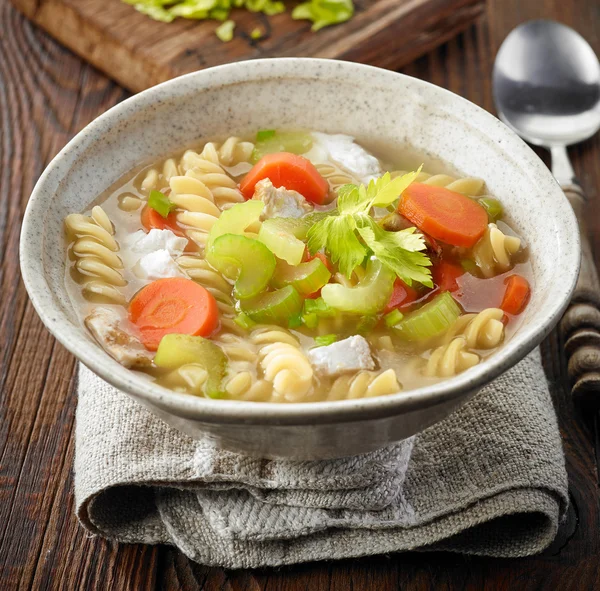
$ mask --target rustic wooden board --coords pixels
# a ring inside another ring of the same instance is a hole
[[[127,88],[136,92],[177,76],[207,67],[247,59],[288,56],[322,57],[350,60],[396,69],[451,38],[464,29],[483,12],[485,0],[355,0],[356,14],[349,22],[312,34],[308,21],[293,21],[289,12],[272,17],[236,10],[231,14],[238,24],[234,41],[224,44],[214,34],[215,21],[196,22],[180,19],[168,24],[154,21],[118,0],[11,0],[18,9],[66,46]],[[249,32],[258,26],[267,34],[261,41],[251,39]]]

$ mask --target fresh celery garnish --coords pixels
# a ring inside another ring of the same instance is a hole
[[[423,341],[441,335],[451,327],[461,314],[461,309],[449,292],[444,292],[417,310],[406,315],[402,321],[394,327],[398,334],[407,340],[412,341]]]

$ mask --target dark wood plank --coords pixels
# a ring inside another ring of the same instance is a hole
[[[544,344],[544,353],[561,423],[577,522],[573,536],[547,554],[522,560],[490,560],[442,554],[412,553],[255,571],[226,571],[193,564],[173,548],[119,545],[87,537],[74,518],[71,475],[75,399],[73,389],[74,360],[47,334],[27,300],[18,272],[18,234],[24,208],[32,186],[46,164],[67,140],[90,120],[126,96],[123,91],[28,23],[4,0],[0,0],[0,250],[3,259],[0,268],[0,565],[0,589],[221,589],[235,591],[283,590],[440,589],[600,589],[600,513],[591,431],[571,403],[566,385],[562,347],[556,334]],[[495,51],[508,31],[521,21],[543,15],[575,26],[600,54],[600,21],[596,0],[490,0],[487,20],[405,68],[405,72],[444,86],[493,111],[489,74]],[[600,141],[597,137],[571,150],[575,167],[592,202],[590,217],[597,261],[600,261]]]
[[[169,24],[154,21],[117,0],[11,0],[20,10],[61,42],[128,88],[138,91],[174,77],[203,68],[239,60],[269,57],[296,56],[339,58],[396,68],[437,46],[464,29],[482,12],[484,0],[355,0],[356,12],[353,20],[312,34],[308,21],[293,21],[289,12],[269,18],[237,9],[233,14],[237,24],[234,40],[224,45],[214,34],[215,22],[196,22],[179,19]],[[258,26],[267,35],[259,41],[251,39],[250,32]]]

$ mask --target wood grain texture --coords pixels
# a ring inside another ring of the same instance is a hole
[[[93,590],[210,590],[239,591],[370,590],[383,591],[432,589],[583,590],[600,589],[600,511],[592,434],[569,394],[563,342],[557,332],[544,343],[543,354],[562,430],[574,509],[570,523],[557,545],[543,555],[519,560],[496,560],[435,553],[409,553],[257,571],[227,571],[196,566],[172,548],[116,544],[87,537],[74,518],[71,475],[75,401],[72,358],[44,329],[27,299],[17,266],[19,227],[31,188],[50,158],[86,123],[127,96],[125,92],[31,25],[4,0],[0,2],[0,337],[0,589]],[[487,18],[457,38],[405,68],[405,72],[448,88],[493,111],[489,78],[490,66],[497,47],[509,30],[523,20],[543,16],[557,19],[577,28],[600,54],[600,7],[597,0],[490,0]],[[600,140],[598,136],[570,150],[576,172],[590,201],[587,207],[595,261],[600,262]]]
[[[169,24],[154,21],[118,0],[11,0],[17,8],[61,42],[124,86],[136,92],[177,76],[204,68],[234,61],[270,57],[295,56],[334,58],[367,63],[395,69],[441,44],[469,26],[483,11],[484,0],[355,0],[356,14],[349,22],[320,31],[318,35],[310,32],[310,22],[292,20],[289,12],[269,18],[237,9],[232,14],[237,23],[234,40],[224,45],[214,34],[215,22],[199,22],[179,19]],[[262,40],[253,40],[249,33],[258,26],[266,34]]]
[[[561,328],[565,342],[569,377],[572,384],[572,393],[576,403],[591,411],[600,410],[600,283],[588,236],[587,211],[587,201],[582,188],[577,185],[572,185],[564,188],[565,193],[571,204],[578,220],[581,237],[581,269],[571,303],[561,322]]]

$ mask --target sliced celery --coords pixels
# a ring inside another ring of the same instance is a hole
[[[207,248],[209,250],[214,241],[220,236],[224,234],[243,234],[246,229],[254,223],[258,221],[264,208],[264,202],[257,200],[251,200],[237,204],[222,213],[217,221],[212,227],[208,237]]]
[[[302,309],[302,297],[291,285],[275,291],[262,294],[251,299],[240,301],[241,310],[255,322],[264,323],[273,323],[287,325],[289,319],[298,316]]]
[[[477,276],[478,272],[478,267],[476,263],[472,260],[470,259],[464,259],[460,261],[460,263],[463,269],[469,274]]]
[[[396,309],[388,313],[384,318],[387,327],[392,327],[396,325],[403,320],[404,316],[399,310]]]
[[[335,316],[336,311],[326,304],[322,297],[305,300],[302,315],[302,321],[307,328],[313,329],[317,327],[320,319],[323,318]]]
[[[449,292],[444,292],[417,310],[406,315],[404,318],[395,328],[400,336],[410,341],[419,341],[426,340],[441,335],[451,327],[461,314],[461,309]]]
[[[356,327],[356,333],[362,335],[366,335],[374,329],[378,322],[378,317],[373,315],[360,317]]]
[[[275,257],[266,246],[257,240],[236,234],[224,234],[215,239],[211,247],[206,254],[206,260],[216,269],[229,279],[235,280],[234,291],[235,296],[241,299],[255,296],[264,290],[272,277],[276,264]]]
[[[503,214],[503,208],[501,203],[497,199],[490,197],[484,197],[478,200],[478,202],[487,212],[489,218],[491,222],[496,222]]]
[[[302,295],[309,295],[316,292],[329,282],[331,274],[327,268],[320,259],[316,258],[311,261],[294,266],[289,265],[283,261],[279,261],[272,279],[272,285],[277,288],[285,287],[287,285],[293,285]]]
[[[300,327],[303,323],[301,313],[299,313],[289,318],[288,323],[288,328],[292,329]]]
[[[366,274],[356,287],[348,287],[338,284],[328,284],[322,288],[322,296],[327,305],[342,311],[359,314],[374,314],[382,310],[386,305],[392,293],[395,274],[377,259],[370,259],[367,264]]]
[[[276,131],[274,130],[259,130],[256,135],[256,142],[261,143],[259,142],[263,142],[272,138],[276,135]]]
[[[181,334],[167,334],[161,340],[153,362],[156,366],[166,369],[174,370],[190,364],[198,365],[206,371],[208,376],[204,386],[204,393],[211,398],[219,398],[222,394],[222,382],[227,366],[227,358],[219,346],[207,339],[201,337]]]
[[[262,223],[259,233],[258,238],[269,250],[279,258],[294,266],[298,265],[301,262],[304,255],[305,245],[302,241],[296,238],[293,234],[283,230],[277,219],[270,219]]]
[[[257,133],[257,141],[252,156],[252,162],[256,163],[265,155],[274,153],[285,152],[296,154],[303,154],[307,152],[312,148],[313,142],[311,134],[304,132],[280,132],[276,131],[273,135]]]
[[[158,212],[163,218],[167,218],[170,213],[176,208],[176,205],[170,201],[168,197],[163,193],[156,190],[152,190],[149,195],[148,202],[148,206]]]
[[[338,336],[335,334],[324,335],[318,336],[314,338],[315,348],[325,346],[332,344],[338,340]]]
[[[235,317],[234,321],[237,325],[247,330],[252,329],[256,324],[249,316],[242,312]]]

